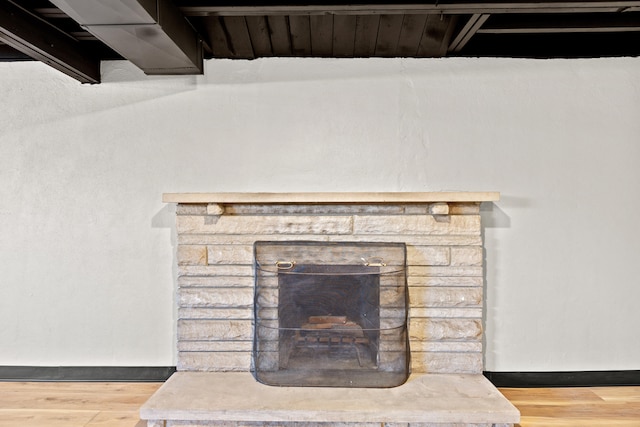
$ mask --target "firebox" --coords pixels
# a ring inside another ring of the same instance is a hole
[[[402,243],[281,241],[275,242],[260,241],[254,244],[255,276],[253,349],[252,370],[258,382],[276,386],[371,387],[393,387],[405,383],[409,373],[409,345],[407,329],[408,312],[406,274],[406,246]]]

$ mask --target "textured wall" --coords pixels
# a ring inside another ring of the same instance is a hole
[[[177,77],[147,77],[124,61],[104,64],[104,84],[84,86],[39,63],[0,63],[0,256],[2,297],[0,301],[0,365],[169,365],[175,363],[175,235],[173,206],[161,204],[162,192],[213,191],[501,191],[501,201],[482,207],[486,253],[486,369],[497,371],[639,369],[640,343],[631,338],[640,319],[637,262],[640,245],[637,213],[640,209],[640,143],[640,60],[636,58],[536,61],[499,59],[395,60],[307,60],[207,61],[205,76]]]

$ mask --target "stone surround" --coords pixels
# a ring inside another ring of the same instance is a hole
[[[164,194],[163,201],[177,204],[178,324],[178,372],[250,372],[251,366],[253,300],[253,243],[259,241],[404,242],[407,248],[407,278],[409,289],[409,331],[411,358],[411,371],[415,374],[481,374],[483,370],[483,251],[479,208],[481,202],[498,200],[498,193],[260,193]],[[493,423],[512,423],[503,417]],[[210,424],[193,425],[222,425],[212,419]],[[305,426],[312,420],[304,418]],[[437,420],[422,420],[433,424]]]
[[[505,427],[519,422],[519,413],[483,375],[413,374],[403,386],[389,389],[371,388],[361,389],[355,388],[271,387],[256,382],[250,374],[242,372],[178,372],[141,408],[141,419],[153,420],[147,427],[238,427],[243,426],[317,427]]]

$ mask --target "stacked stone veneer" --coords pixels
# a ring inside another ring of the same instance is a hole
[[[483,369],[482,324],[483,298],[483,253],[479,209],[479,203],[430,203],[408,204],[383,203],[373,204],[177,204],[177,252],[179,299],[178,320],[178,371],[249,371],[251,367],[253,299],[253,243],[258,240],[291,240],[403,242],[407,245],[407,277],[409,289],[410,315],[409,326],[412,372],[445,373],[481,373]]]

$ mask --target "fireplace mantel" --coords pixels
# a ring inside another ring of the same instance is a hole
[[[262,192],[228,192],[206,193],[163,193],[163,202],[168,203],[193,204],[249,204],[253,203],[260,204],[317,204],[366,203],[378,204],[385,203],[441,203],[452,202],[465,203],[499,201],[499,192],[465,192],[443,191],[441,192],[299,192],[295,193],[289,192],[280,193]]]

